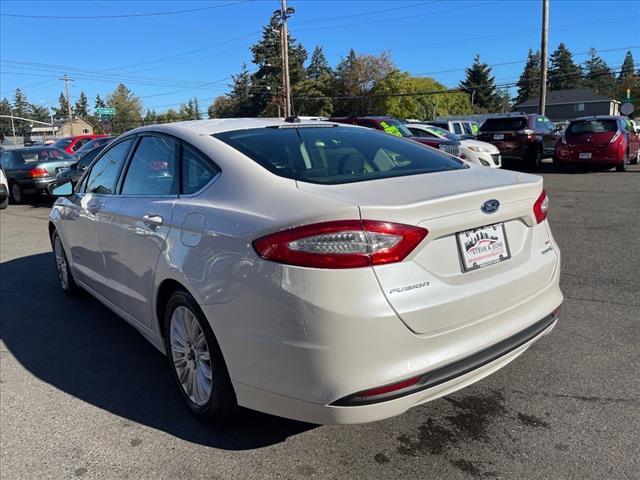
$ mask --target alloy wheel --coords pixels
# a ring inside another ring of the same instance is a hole
[[[196,317],[191,310],[184,306],[178,306],[174,311],[171,318],[169,336],[172,362],[178,379],[186,395],[192,403],[199,407],[206,405],[211,397],[213,388],[212,368],[209,349],[205,335]]]

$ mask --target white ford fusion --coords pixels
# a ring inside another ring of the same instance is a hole
[[[226,418],[236,405],[313,423],[356,423],[386,418],[474,383],[509,363],[554,327],[563,297],[559,287],[560,255],[547,223],[548,200],[539,176],[467,165],[455,158],[412,141],[359,127],[295,119],[221,119],[144,127],[126,133],[110,144],[85,172],[72,193],[70,183],[57,186],[49,227],[60,285],[66,293],[82,287],[140,331],[157,348],[166,353],[171,373],[186,404],[199,419],[210,421]]]

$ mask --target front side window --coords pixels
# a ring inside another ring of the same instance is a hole
[[[179,143],[171,138],[163,136],[142,136],[132,158],[125,177],[121,193],[127,195],[173,195],[179,193],[179,177],[177,168],[179,152]]]
[[[460,124],[458,123],[454,123],[453,125],[454,133],[459,134],[463,134],[463,131]]]
[[[338,184],[461,169],[466,168],[462,162],[415,142],[374,131],[340,126],[316,127],[295,128],[260,128],[222,132],[212,136],[231,146],[274,174],[296,180],[324,184]]]
[[[219,172],[219,168],[193,148],[188,145],[184,144],[182,164],[182,193],[187,194],[192,194],[197,192],[212,180]]]
[[[134,138],[128,138],[109,149],[97,162],[93,167],[88,177],[85,193],[92,193],[109,195],[114,193],[116,186],[119,174],[124,163]]]

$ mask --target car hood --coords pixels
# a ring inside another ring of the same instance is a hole
[[[466,140],[461,140],[461,145],[468,148],[472,146],[486,149],[493,153],[499,153],[499,149],[492,144],[476,140],[464,139]]]

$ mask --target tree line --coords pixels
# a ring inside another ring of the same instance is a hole
[[[352,49],[334,66],[330,65],[321,46],[316,46],[310,57],[302,44],[288,34],[290,76],[293,110],[296,115],[317,116],[382,114],[405,118],[432,119],[437,116],[508,111],[514,106],[540,94],[540,53],[530,49],[523,70],[517,81],[501,84],[496,83],[491,67],[476,55],[471,66],[465,70],[465,77],[455,88],[448,88],[432,78],[413,75],[398,68],[387,51],[377,54],[359,53]],[[244,63],[239,73],[233,75],[229,93],[217,97],[205,112],[209,118],[238,117],[280,117],[283,102],[281,56],[278,18],[274,15],[263,29],[262,37],[251,48],[253,69]],[[636,70],[631,50],[627,52],[620,68],[610,67],[593,47],[583,64],[576,63],[567,46],[561,43],[550,56],[548,75],[548,87],[551,91],[576,88],[586,88],[621,101],[630,92],[638,111],[640,107],[640,70]],[[144,114],[142,101],[122,82],[104,98],[97,94],[91,110],[86,94],[82,91],[72,106],[73,113],[91,123],[97,133],[101,132],[100,119],[94,109],[101,107],[114,107],[116,112],[112,120],[112,132],[118,134],[140,125],[202,119],[205,114],[197,98],[190,98],[177,108],[160,113],[148,108]],[[0,102],[0,114],[19,116],[47,122],[51,116],[45,107],[29,102],[21,90],[17,89],[11,101],[4,97]],[[63,119],[68,115],[67,99],[61,92],[57,107],[52,108],[54,118]],[[10,119],[0,118],[0,135],[11,135]],[[16,130],[19,135],[28,127],[28,123],[16,121]],[[516,99],[511,99],[509,92],[514,87],[518,89]]]

